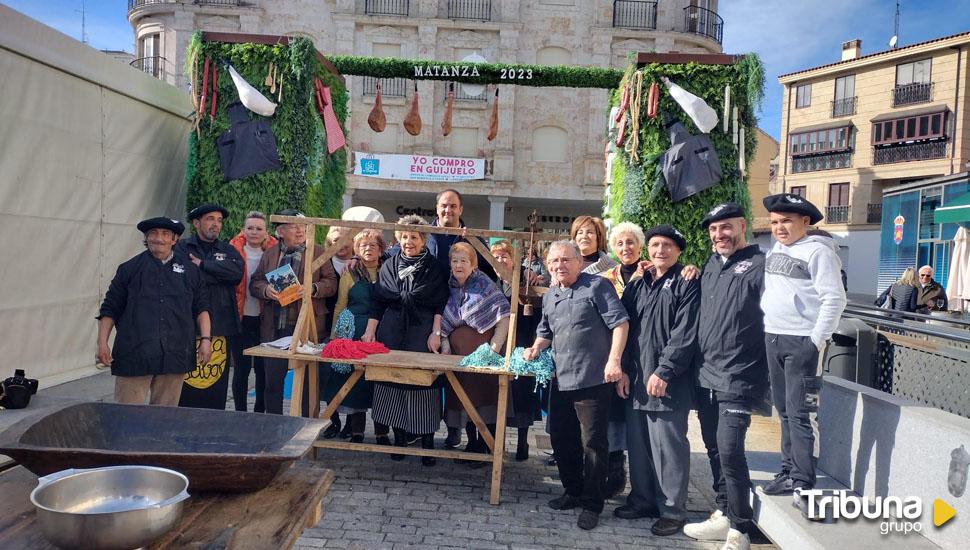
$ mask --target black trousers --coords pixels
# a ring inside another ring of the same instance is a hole
[[[752,486],[745,451],[745,437],[751,421],[751,400],[741,396],[717,392],[699,387],[694,390],[703,439],[711,465],[716,506],[729,518],[732,528],[744,533],[749,533],[753,516],[750,500]]]
[[[265,387],[265,377],[262,357],[247,357],[242,354],[242,350],[260,344],[259,334],[260,318],[256,316],[243,316],[242,321],[242,333],[232,340],[234,345],[238,349],[232,353],[240,358],[239,362],[233,364],[232,389],[235,411],[247,411],[248,381],[251,369],[255,371],[255,395],[254,412],[260,413],[265,411],[264,391]]]
[[[816,448],[817,416],[821,384],[819,350],[808,336],[766,334],[766,348],[773,403],[779,414],[781,422],[781,444],[783,459],[783,471],[789,474],[795,488],[815,488],[817,455]]]
[[[605,486],[607,477],[609,448],[607,433],[612,396],[615,391],[615,385],[611,383],[570,391],[561,391],[554,379],[551,385],[549,412],[549,429],[551,442],[556,459],[561,481],[567,495],[580,498],[582,508],[598,514],[602,512],[605,498]]]
[[[288,372],[288,361],[283,359],[266,359],[264,363],[265,385],[264,392],[265,412],[271,414],[283,414],[283,394],[285,378]],[[303,394],[301,415],[305,417],[309,416],[309,385],[307,377],[303,386]],[[289,326],[283,329],[276,329],[274,339],[292,335],[296,326]],[[320,369],[322,364],[311,365],[307,368],[316,368]]]

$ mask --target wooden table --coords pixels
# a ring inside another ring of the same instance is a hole
[[[319,417],[328,419],[360,379],[408,384],[427,385],[442,373],[455,392],[468,416],[476,426],[490,451],[486,453],[470,453],[461,451],[388,446],[321,439],[314,443],[314,448],[328,448],[352,451],[427,456],[492,462],[492,473],[490,485],[490,504],[499,505],[505,446],[506,419],[510,378],[517,375],[501,368],[463,367],[458,364],[465,356],[399,351],[371,355],[364,359],[331,359],[262,346],[256,346],[244,350],[245,355],[287,360],[294,371],[293,388],[291,394],[291,415],[299,415],[302,409],[302,387],[308,377],[311,414],[315,415],[319,407],[316,367],[317,363],[343,363],[353,365],[354,371]],[[495,435],[491,432],[471,402],[454,372],[499,376],[496,426]]]
[[[221,548],[239,550],[293,547],[305,528],[316,524],[322,516],[322,501],[334,480],[333,472],[306,462],[298,462],[285,471],[263,490],[244,494],[194,494],[186,504],[181,521],[163,538],[148,548],[155,549]],[[0,508],[0,548],[33,549],[56,549],[42,535],[29,494],[37,486],[37,477],[20,465],[0,473],[0,493],[3,504]]]

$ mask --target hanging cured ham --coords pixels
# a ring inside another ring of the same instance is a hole
[[[382,107],[382,91],[380,82],[378,80],[376,87],[376,95],[374,105],[368,117],[368,124],[374,132],[383,132],[386,126],[386,117]]]
[[[496,87],[493,103],[490,124],[487,139],[490,141],[494,140],[497,135],[498,127],[498,113],[499,91]]]
[[[414,95],[411,107],[404,120],[403,124],[406,130],[410,135],[415,136],[419,135],[422,127],[422,123],[419,111],[419,96],[416,81],[414,87]]]
[[[454,100],[454,83],[449,83],[449,89],[447,97],[446,108],[444,118],[441,126],[442,130],[443,136],[448,136],[452,129],[452,119]]]

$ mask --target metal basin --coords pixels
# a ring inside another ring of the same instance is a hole
[[[188,497],[188,479],[177,471],[147,466],[113,466],[102,468],[67,470],[42,477],[30,497],[36,508],[38,521],[46,538],[58,547],[77,549],[128,550],[149,544],[168,532],[181,518],[184,502]]]

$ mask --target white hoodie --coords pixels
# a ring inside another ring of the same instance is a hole
[[[834,239],[822,236],[806,236],[788,247],[776,241],[766,257],[764,291],[761,300],[766,333],[802,336],[809,336],[819,349],[836,329],[847,300],[841,277],[841,262],[837,254]]]

